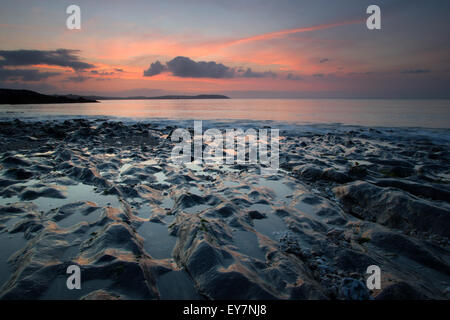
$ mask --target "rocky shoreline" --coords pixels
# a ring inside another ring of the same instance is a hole
[[[169,137],[175,127],[143,123],[128,124],[119,121],[77,119],[62,121],[3,121],[0,125],[0,296],[4,299],[340,299],[450,299],[450,153],[449,142],[369,128],[329,131],[325,133],[280,131],[280,171],[272,176],[262,176],[258,165],[205,166],[193,165],[175,166],[169,159],[173,144]],[[83,290],[67,290],[66,285],[66,268],[74,263],[81,266]],[[381,290],[368,290],[365,284],[366,270],[372,264],[381,268]]]

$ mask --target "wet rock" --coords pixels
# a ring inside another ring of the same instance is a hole
[[[256,210],[252,210],[248,212],[248,214],[249,218],[253,220],[254,219],[262,219],[266,218],[266,215]]]
[[[413,164],[410,162],[405,160],[395,159],[382,159],[370,157],[366,160],[377,164],[394,167],[397,167],[414,168],[414,164]]]
[[[17,202],[19,203],[15,203],[5,206],[0,205],[0,214],[18,214],[36,211],[37,210],[37,206],[35,204],[31,203],[23,203]]]
[[[105,291],[100,289],[92,292],[81,298],[81,300],[122,300],[122,297],[118,294]]]
[[[348,170],[348,175],[354,178],[363,178],[367,176],[367,166],[361,165],[353,165],[355,166],[351,166]]]
[[[242,273],[235,271],[229,271],[227,272],[218,272],[208,281],[208,285],[204,290],[207,295],[214,299],[225,299],[232,297],[239,300],[258,299],[273,299],[277,298],[255,282],[251,280]]]
[[[4,197],[5,198],[9,198],[17,195],[21,193],[25,188],[25,186],[21,186],[15,185],[14,184],[12,185],[7,187],[0,191],[0,196]]]
[[[33,176],[33,172],[28,171],[22,168],[11,168],[4,173],[4,175],[13,179],[20,180],[26,180],[32,177]]]
[[[117,194],[130,198],[139,198],[140,196],[136,189],[135,188],[129,185],[122,185],[118,187],[119,192]],[[138,180],[137,180],[138,182],[140,181]]]
[[[20,232],[24,232],[25,234],[30,233],[36,232],[42,229],[43,225],[41,221],[37,219],[24,219],[13,226],[13,227],[10,231],[11,235],[12,234]]]
[[[390,176],[403,178],[411,176],[415,174],[415,170],[413,168],[407,167],[398,166],[394,166],[384,170],[382,169],[381,171]]]
[[[295,174],[302,179],[310,181],[315,181],[319,179],[322,175],[322,169],[314,165],[309,164],[305,164],[305,165],[298,166],[293,169],[293,173]]]
[[[65,149],[64,150],[60,152],[56,158],[57,159],[63,161],[68,161],[72,159],[73,152],[71,150]]]
[[[20,198],[23,200],[32,200],[36,199],[40,197],[54,198],[58,199],[62,199],[66,198],[66,197],[62,191],[58,189],[50,187],[41,187],[39,188],[27,188],[24,192],[20,194]]]
[[[343,238],[342,234],[343,232],[343,230],[331,229],[331,230],[327,232],[327,237],[337,239]]]
[[[40,173],[44,174],[53,171],[54,168],[51,166],[50,166],[43,164],[36,164],[29,167],[29,171],[33,172],[36,174]]]
[[[0,187],[5,188],[11,185],[13,185],[17,183],[18,182],[13,180],[7,179],[0,179]]]
[[[306,283],[302,283],[301,285],[293,287],[291,291],[290,299],[299,300],[327,300],[327,297],[320,291],[316,288],[310,284]]]
[[[378,265],[379,263],[374,259],[367,255],[367,254],[350,249],[344,249],[339,251],[336,257],[335,256],[336,266],[340,269],[345,270],[348,272],[356,272],[361,274],[366,272],[368,266],[373,265]]]
[[[392,232],[372,232],[370,235],[370,243],[387,251],[395,253],[399,255],[403,255],[419,263],[428,267],[439,271],[446,275],[450,275],[450,266],[439,258],[437,256],[418,241],[400,234]]]
[[[405,230],[416,229],[420,231],[426,231],[445,236],[450,236],[450,210],[448,206],[441,205],[439,207],[425,200],[415,198],[402,191],[391,188],[382,188],[367,182],[357,181],[346,185],[334,188],[333,191],[350,213],[365,220],[374,221],[389,227]]]
[[[367,288],[365,284],[361,281],[351,278],[344,278],[341,282],[339,289],[339,293],[342,298],[346,300],[368,300],[370,297],[370,293]]]
[[[7,166],[20,166],[27,167],[31,165],[31,162],[25,159],[15,156],[10,156],[1,160],[2,163]]]
[[[251,202],[247,199],[244,197],[235,197],[231,200],[233,204],[239,207],[243,207],[251,205]]]
[[[202,197],[195,194],[188,193],[186,194],[182,194],[176,201],[176,206],[178,206],[181,208],[186,208],[194,206],[194,205],[203,204],[205,203],[205,199]]]
[[[382,290],[375,298],[377,300],[425,300],[429,298],[423,293],[417,290],[406,282],[399,282],[394,284],[390,285]]]
[[[81,251],[87,251],[85,254],[91,255],[101,251],[106,248],[115,248],[129,251],[135,254],[142,254],[142,249],[140,244],[135,237],[134,233],[128,225],[121,223],[110,223],[99,235],[84,242]]]
[[[213,269],[217,268],[219,266],[228,266],[227,259],[228,261],[231,257],[227,252],[222,251],[215,248],[205,241],[200,241],[193,249],[186,262],[186,266],[192,276],[197,277],[202,276]]]
[[[302,248],[299,243],[299,239],[296,235],[289,231],[285,232],[283,232],[278,236],[279,246],[280,250],[281,250],[288,253],[292,253],[298,256],[303,259],[307,259],[311,257],[312,255],[310,251],[310,250]]]
[[[448,288],[445,288],[444,293],[448,300],[450,297],[450,287],[446,287]]]
[[[220,226],[210,226],[207,232],[198,232],[202,229],[200,228],[196,217],[188,216],[176,230],[179,239],[174,251],[174,255],[179,262],[186,267],[187,272],[191,275],[194,281],[203,294],[213,299],[224,299],[228,297],[234,297],[238,299],[271,299],[276,298],[269,288],[266,288],[257,275],[239,263],[235,265],[236,259],[227,250],[220,248],[211,242],[229,242],[231,239],[223,232],[219,230]]]
[[[52,137],[56,139],[64,139],[67,135],[67,133],[65,131],[63,126],[59,126],[55,125],[56,126],[50,126],[44,127],[44,131],[47,135]]]
[[[351,178],[346,174],[338,171],[332,168],[327,168],[329,169],[324,170],[321,177],[322,179],[332,181],[339,183],[346,183],[352,181],[352,178]]]
[[[99,209],[94,203],[82,202],[75,202],[77,203],[73,203],[62,206],[56,210],[56,212],[51,215],[52,219],[57,222],[68,217],[73,214],[78,213],[82,214],[83,215],[87,215]]]
[[[86,184],[91,184],[99,186],[106,188],[111,186],[111,184],[98,173],[95,169],[87,167],[75,166],[71,166],[71,167],[67,172],[68,175]]]
[[[392,187],[396,188],[401,189],[414,195],[421,197],[429,198],[435,200],[445,201],[450,202],[450,191],[444,186],[439,186],[439,188],[432,185],[422,183],[418,183],[411,181],[395,179],[381,179],[377,181],[376,180],[375,185],[382,187]]]
[[[234,214],[237,210],[238,209],[234,206],[228,203],[222,203],[215,207],[215,211],[218,212],[216,213],[223,217],[228,217]]]
[[[95,280],[106,280],[111,283],[104,288],[107,292],[113,292],[128,299],[156,299],[158,295],[157,289],[151,284],[156,281],[149,273],[145,272],[146,266],[134,260],[134,256],[120,252],[118,253],[109,250],[110,254],[100,254],[101,250],[97,255],[99,258],[90,264],[82,266],[82,273],[84,281]]]
[[[383,297],[407,298],[425,295],[432,298],[446,298],[448,270],[448,239],[443,235],[448,228],[444,213],[449,212],[448,163],[448,146],[443,142],[439,145],[420,139],[395,136],[396,131],[358,129],[352,130],[327,128],[328,133],[308,132],[287,134],[280,144],[280,165],[294,174],[283,172],[263,177],[259,167],[252,165],[191,168],[166,166],[173,143],[165,136],[175,128],[149,130],[150,124],[78,120],[64,122],[63,126],[53,122],[0,124],[0,150],[7,150],[0,159],[0,194],[3,198],[25,195],[21,203],[0,206],[0,229],[6,241],[25,240],[7,261],[12,271],[2,292],[1,298],[32,299],[50,297],[56,293],[52,287],[62,279],[64,286],[68,264],[80,264],[84,281],[100,284],[91,291],[80,293],[76,299],[155,299],[164,297],[160,285],[169,278],[165,290],[179,290],[171,284],[182,279],[170,275],[183,272],[189,298],[226,299],[367,299],[367,294],[360,285],[368,265],[379,265],[388,284],[407,280],[410,287],[383,287]],[[88,202],[69,203],[63,200],[41,199],[33,206],[30,201],[37,199],[45,188],[54,188],[63,193],[81,181],[119,201],[113,206],[100,207]],[[145,222],[150,221],[177,239],[174,250],[167,255],[174,259],[157,259],[144,249],[146,234],[136,231]],[[47,200],[49,205],[64,203],[60,207],[45,212]],[[356,179],[368,179],[362,187],[350,182]],[[346,183],[339,192],[333,192],[329,187]],[[389,227],[402,229],[404,234],[390,231]],[[37,182],[22,183],[33,178],[42,178]],[[392,178],[382,180],[383,172]],[[293,177],[309,182],[304,184]],[[66,133],[59,137],[59,129]],[[46,131],[44,127],[55,127]]]
[[[0,300],[10,300],[37,299],[47,290],[49,282],[50,284],[57,274],[63,274],[67,267],[62,264],[50,264],[46,266],[42,266],[41,264],[36,264],[33,266],[35,270],[32,273],[30,263],[26,264],[27,268],[22,268],[30,273],[26,277],[17,279],[14,281],[6,284],[0,294]]]
[[[193,206],[202,204],[215,205],[219,204],[221,202],[220,199],[214,196],[210,195],[204,196],[200,196],[196,194],[190,193],[185,193],[180,196],[176,199],[175,207],[183,209],[193,207]]]

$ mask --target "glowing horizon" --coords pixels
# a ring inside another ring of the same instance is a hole
[[[446,1],[436,1],[431,5],[416,1],[393,1],[380,4],[382,12],[382,30],[371,31],[366,28],[365,21],[368,16],[365,11],[370,1],[347,0],[339,4],[324,0],[312,2],[287,0],[274,3],[263,1],[246,2],[194,1],[187,3],[176,1],[159,2],[133,1],[128,3],[99,1],[95,3],[79,0],[82,16],[81,30],[69,30],[65,27],[67,0],[57,3],[46,1],[33,2],[17,1],[1,2],[0,7],[0,88],[25,88],[45,93],[64,93],[106,95],[112,96],[214,93],[240,97],[449,97],[450,69],[449,49],[444,38],[450,28],[446,14],[450,6]]]

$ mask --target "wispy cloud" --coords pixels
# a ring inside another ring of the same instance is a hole
[[[298,75],[292,74],[294,73],[288,73],[286,77],[286,79],[291,80],[303,80],[301,79],[303,78]]]
[[[103,76],[107,76],[115,74],[113,73],[115,72],[101,71],[95,70],[91,70],[90,73],[96,75]]]
[[[277,74],[271,71],[262,72],[258,72],[252,71],[252,69],[251,68],[247,68],[247,70],[241,74],[242,77],[247,78],[263,78],[268,77],[273,78],[277,77]]]
[[[333,28],[342,26],[347,25],[360,23],[364,21],[363,19],[355,19],[357,20],[352,20],[339,22],[335,23],[318,25],[309,27],[296,28],[292,29],[288,29],[267,33],[262,34],[249,37],[243,38],[228,42],[226,45],[230,46],[235,45],[256,41],[267,40],[275,38],[283,37],[288,35],[307,32],[311,32],[321,30]]]
[[[54,72],[41,72],[37,70],[33,69],[8,69],[0,68],[0,81],[10,80],[21,80],[26,82],[31,81],[37,81],[44,80],[50,77],[55,76],[61,74]]]
[[[429,69],[411,69],[407,70],[404,70],[399,73],[406,74],[422,74],[429,73],[432,71]]]
[[[92,77],[80,75],[76,75],[78,76],[69,77],[64,81],[75,82],[79,82],[77,83],[88,81],[86,80],[92,79]]]

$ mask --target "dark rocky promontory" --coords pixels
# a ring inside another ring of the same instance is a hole
[[[65,95],[47,95],[38,93],[30,90],[0,89],[0,104],[38,104],[61,103],[77,103],[100,102],[97,100],[166,100],[189,99],[231,99],[228,97],[223,95],[209,94],[191,95],[168,95],[151,97],[143,96],[121,97],[86,96],[75,95],[71,94]]]
[[[41,94],[33,91],[27,90],[4,89],[0,89],[0,104],[36,104],[59,103],[78,103],[99,102],[95,100],[77,96],[77,97],[62,96],[50,95]]]

